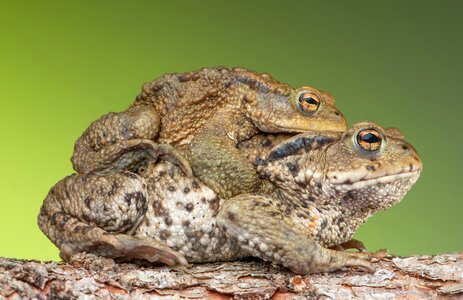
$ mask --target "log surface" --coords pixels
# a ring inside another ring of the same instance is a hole
[[[463,299],[463,253],[454,253],[432,256],[397,257],[388,256],[375,263],[377,270],[373,275],[352,269],[345,269],[336,272],[303,276],[296,275],[282,268],[260,261],[248,261],[191,265],[190,267],[153,267],[127,263],[116,263],[112,260],[84,254],[75,255],[69,263],[0,258],[0,299],[46,298],[59,299],[242,299],[421,299],[435,298]]]

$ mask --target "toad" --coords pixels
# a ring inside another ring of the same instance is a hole
[[[64,260],[79,252],[88,252],[123,260],[138,259],[174,264],[234,260],[249,256],[253,256],[282,265],[299,274],[330,271],[347,266],[361,267],[369,271],[374,270],[368,253],[351,253],[327,248],[350,241],[356,229],[372,215],[399,202],[416,181],[422,171],[422,163],[418,154],[397,129],[385,129],[369,121],[355,125],[346,132],[304,133],[291,137],[275,138],[268,142],[269,136],[258,136],[239,145],[244,155],[253,159],[259,174],[273,184],[273,190],[265,193],[244,193],[225,200],[197,178],[186,176],[177,165],[166,161],[156,162],[150,172],[142,176],[129,171],[115,171],[110,174],[74,174],[60,181],[51,189],[44,202],[38,218],[39,227],[60,250]],[[279,141],[274,147],[271,141]]]
[[[82,174],[98,171],[101,175],[116,170],[144,170],[148,164],[159,157],[178,164],[189,176],[194,172],[195,176],[224,199],[238,194],[262,191],[266,186],[252,165],[235,147],[239,142],[247,139],[260,132],[271,132],[338,131],[346,130],[345,118],[339,110],[335,108],[333,95],[308,86],[293,88],[287,84],[277,81],[267,74],[254,72],[240,68],[205,68],[198,71],[179,74],[168,74],[144,85],[141,93],[127,110],[117,113],[109,113],[92,123],[75,144],[72,162],[75,170]]]

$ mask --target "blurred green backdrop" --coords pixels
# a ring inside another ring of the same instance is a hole
[[[41,204],[50,187],[60,179],[72,172],[70,160],[74,142],[93,120],[110,111],[118,111],[127,107],[138,93],[142,83],[168,72],[182,72],[208,66],[242,66],[271,74],[280,80],[294,85],[309,84],[329,91],[337,97],[338,106],[348,118],[350,124],[368,119],[385,126],[398,126],[421,154],[425,168],[421,178],[400,204],[375,216],[362,226],[357,235],[371,250],[386,247],[398,255],[463,251],[462,192],[459,188],[462,170],[463,48],[463,1],[370,1],[113,1],[0,1],[0,123],[2,129],[0,155],[0,256],[43,259],[58,259],[58,251],[37,228],[36,218]]]

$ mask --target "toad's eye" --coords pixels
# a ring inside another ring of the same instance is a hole
[[[382,141],[382,137],[380,133],[377,130],[373,129],[364,129],[357,134],[357,144],[363,149],[369,151],[375,151],[379,149],[381,145]]]
[[[320,105],[320,101],[318,97],[314,94],[309,92],[303,92],[299,94],[298,99],[298,105],[299,107],[303,112],[310,113],[317,111]]]

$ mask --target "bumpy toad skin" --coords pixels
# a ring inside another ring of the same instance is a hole
[[[362,267],[371,271],[370,254],[339,252],[325,248],[350,241],[356,229],[373,214],[398,202],[417,180],[422,169],[422,163],[415,149],[405,141],[397,129],[384,129],[373,123],[359,123],[344,133],[306,133],[290,137],[286,135],[261,135],[240,144],[241,151],[254,160],[260,174],[275,184],[275,191],[265,194],[243,194],[224,200],[196,178],[186,177],[177,166],[167,162],[159,162],[143,177],[126,171],[109,175],[86,174],[67,177],[52,188],[43,205],[39,217],[39,228],[60,248],[63,258],[82,251],[126,259],[137,258],[173,264],[177,263],[233,260],[248,256],[254,256],[282,265],[302,274],[335,270],[347,266]]]
[[[247,139],[259,132],[301,132],[311,130],[345,131],[346,127],[345,117],[334,107],[334,97],[307,85],[296,89],[275,80],[267,74],[260,74],[241,68],[206,68],[199,71],[180,74],[168,74],[143,86],[141,93],[126,111],[118,113],[110,113],[93,122],[76,143],[72,160],[75,170],[82,174],[98,171],[107,174],[115,169],[136,171],[140,168],[144,169],[146,159],[156,160],[157,156],[178,163],[188,174],[192,174],[188,164],[174,149],[152,143],[173,145],[187,157],[195,176],[221,196],[226,198],[242,193],[259,191],[263,188],[262,183],[254,168],[236,148],[237,143]]]

